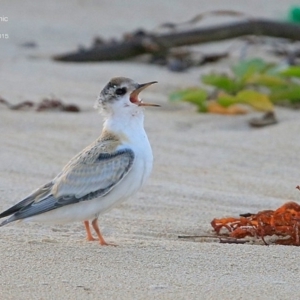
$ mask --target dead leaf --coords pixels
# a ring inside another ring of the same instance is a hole
[[[215,101],[209,101],[207,105],[207,111],[210,113],[220,114],[227,115],[232,115],[245,114],[249,111],[236,104],[233,104],[227,107],[225,107],[221,105]]]

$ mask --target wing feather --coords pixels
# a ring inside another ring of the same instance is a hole
[[[72,195],[79,199],[84,197],[91,193],[100,192],[98,196],[105,194],[115,186],[129,171],[131,169],[134,158],[134,154],[132,150],[128,149],[122,149],[111,154],[109,153],[99,153],[92,162],[87,162],[75,163],[66,168],[62,174],[55,180],[53,188],[53,195],[58,199],[62,197]]]
[[[128,173],[132,167],[134,159],[134,152],[130,149],[124,149],[109,153],[98,151],[91,152],[91,148],[89,152],[86,151],[80,154],[72,160],[54,180],[36,191],[26,198],[1,214],[0,218],[13,214],[12,216],[0,224],[2,226],[13,221],[26,218],[46,212],[67,205],[73,204],[82,201],[87,201],[98,197],[102,197],[109,193]]]

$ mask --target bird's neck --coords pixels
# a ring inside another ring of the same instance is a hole
[[[144,132],[144,116],[143,112],[141,109],[134,111],[131,112],[133,113],[126,113],[122,112],[118,113],[114,113],[107,115],[103,125],[104,129],[114,133],[117,134],[124,134],[128,136],[129,136],[138,132]]]

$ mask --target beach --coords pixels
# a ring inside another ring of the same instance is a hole
[[[169,94],[176,89],[199,85],[201,74],[212,68],[218,71],[218,63],[208,67],[194,67],[183,73],[170,72],[167,68],[136,61],[89,63],[61,63],[51,60],[52,55],[74,50],[81,44],[88,46],[96,35],[106,38],[117,37],[141,27],[151,30],[163,22],[184,21],[203,11],[230,9],[268,18],[280,20],[285,18],[289,7],[297,1],[264,1],[263,9],[260,1],[205,1],[136,1],[68,1],[28,1],[4,0],[0,5],[3,16],[8,16],[8,21],[0,24],[3,33],[9,33],[9,39],[0,40],[0,96],[14,104],[28,100],[37,102],[46,97],[56,97],[65,103],[78,105],[80,113],[12,110],[0,105],[0,212],[21,200],[35,189],[50,181],[70,159],[97,138],[101,132],[103,119],[93,107],[98,94],[112,77],[125,76],[142,83],[155,80],[159,82],[143,92],[142,97],[145,101],[160,104],[161,108],[145,108],[145,127],[154,153],[154,169],[147,183],[136,195],[99,218],[99,225],[106,240],[116,243],[118,247],[104,247],[95,242],[86,242],[83,223],[56,225],[16,222],[0,228],[0,299],[299,299],[300,291],[296,283],[300,274],[299,265],[300,247],[254,244],[222,244],[216,239],[207,238],[191,239],[177,238],[186,235],[209,236],[214,234],[210,223],[213,219],[277,208],[288,201],[300,202],[300,193],[295,187],[300,184],[299,135],[300,120],[299,111],[276,107],[278,124],[259,129],[249,127],[248,120],[262,114],[257,112],[238,116],[226,116],[210,114],[199,114],[192,105],[185,103],[173,103],[168,100]],[[37,47],[23,47],[28,42],[35,42]],[[231,62],[221,61],[220,68],[225,68]],[[212,48],[219,50],[220,44],[213,43]]]

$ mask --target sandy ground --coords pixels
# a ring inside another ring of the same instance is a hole
[[[167,99],[169,92],[176,88],[197,84],[199,76],[206,69],[194,68],[185,73],[174,74],[163,68],[134,62],[85,64],[63,64],[51,62],[49,55],[76,48],[80,43],[88,46],[95,35],[107,37],[116,36],[141,26],[149,30],[166,21],[184,21],[197,13],[214,9],[234,9],[255,15],[283,19],[293,1],[266,0],[236,1],[127,1],[32,1],[1,0],[1,15],[8,16],[9,22],[0,23],[1,33],[9,33],[9,40],[0,40],[0,95],[14,103],[26,100],[39,101],[42,97],[54,95],[69,103],[77,103],[84,111],[78,114],[49,112],[43,113],[12,111],[0,106],[0,211],[20,200],[34,189],[52,179],[69,159],[97,137],[101,131],[102,119],[92,108],[97,94],[111,77],[122,75],[143,82],[158,80],[158,84],[144,93],[144,99],[162,104],[162,109],[147,109],[145,125],[154,151],[155,164],[151,179],[137,195],[100,218],[100,225],[107,240],[116,242],[119,247],[102,247],[95,243],[86,243],[83,224],[49,225],[14,223],[0,229],[0,299],[295,299],[300,298],[300,289],[296,283],[300,275],[299,266],[300,249],[296,247],[222,244],[206,239],[195,241],[180,240],[177,235],[211,235],[210,221],[214,218],[275,208],[289,200],[299,201],[300,195],[295,186],[300,183],[299,136],[300,119],[299,112],[277,109],[280,124],[259,130],[249,128],[247,124],[250,115],[235,117],[197,114],[192,106],[170,104]],[[30,50],[19,45],[30,40],[36,42],[39,46]]]

